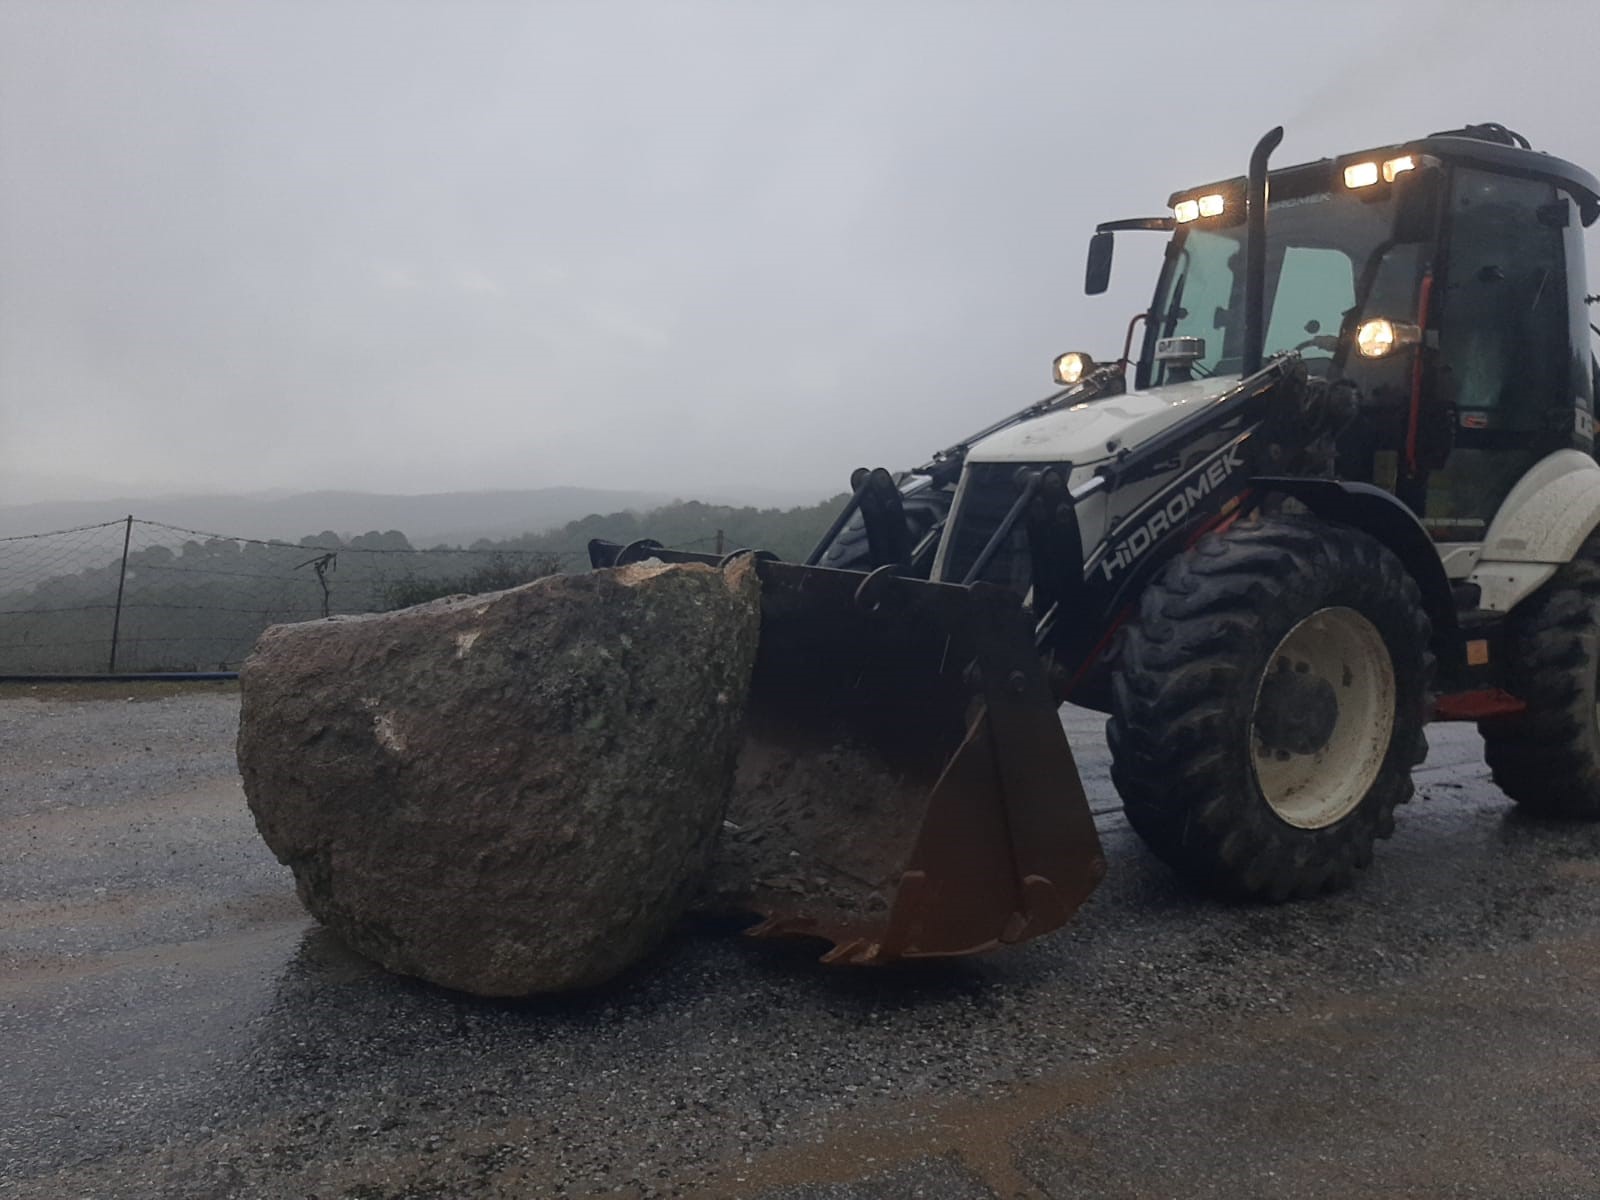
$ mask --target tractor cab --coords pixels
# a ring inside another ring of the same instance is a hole
[[[1478,544],[1513,487],[1539,461],[1564,448],[1592,454],[1595,383],[1585,309],[1583,228],[1600,218],[1600,182],[1573,164],[1529,149],[1526,140],[1499,125],[1483,125],[1270,172],[1265,226],[1261,355],[1297,352],[1311,375],[1353,384],[1359,410],[1338,441],[1337,475],[1376,484],[1400,497],[1439,542]],[[1087,291],[1104,291],[1110,263],[1110,238],[1121,229],[1163,229],[1171,232],[1135,367],[1136,387],[1156,390],[1242,375],[1249,352],[1247,179],[1240,177],[1181,191],[1171,196],[1172,217],[1106,223],[1091,244]]]

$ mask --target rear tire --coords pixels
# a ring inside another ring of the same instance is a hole
[[[1156,854],[1186,878],[1206,888],[1237,896],[1279,900],[1345,887],[1371,859],[1374,842],[1393,831],[1394,809],[1412,795],[1411,770],[1426,754],[1425,726],[1431,678],[1430,629],[1416,584],[1393,553],[1365,533],[1300,516],[1244,521],[1223,534],[1209,534],[1167,566],[1144,592],[1137,615],[1123,631],[1112,679],[1112,715],[1108,725],[1113,777],[1130,823]]]
[[[1509,690],[1529,705],[1525,713],[1483,721],[1478,725],[1485,740],[1485,756],[1496,784],[1525,811],[1554,818],[1600,819],[1600,641],[1600,531],[1590,535],[1571,562],[1560,568],[1546,585],[1514,610],[1509,621],[1507,644]]]

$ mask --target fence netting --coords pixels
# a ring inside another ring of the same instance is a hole
[[[444,595],[495,590],[587,564],[583,553],[497,549],[412,548],[401,533],[367,534],[346,541],[327,534],[293,543],[222,535],[131,518],[73,529],[0,539],[0,675],[200,672],[236,670],[265,627],[333,615],[388,611]]]

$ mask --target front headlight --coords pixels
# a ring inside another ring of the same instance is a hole
[[[1084,376],[1095,365],[1089,355],[1079,352],[1067,352],[1056,357],[1053,364],[1053,378],[1056,383],[1069,386],[1080,382]]]
[[[1346,187],[1354,189],[1375,185],[1380,177],[1379,163],[1373,161],[1349,164],[1343,171],[1343,176]]]
[[[1420,341],[1421,331],[1417,325],[1391,321],[1382,317],[1363,322],[1357,329],[1356,342],[1359,355],[1368,358],[1384,358],[1401,347],[1413,345]]]

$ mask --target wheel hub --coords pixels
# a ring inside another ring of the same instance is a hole
[[[1397,707],[1394,668],[1381,635],[1367,618],[1350,607],[1330,607],[1316,611],[1293,627],[1274,650],[1258,684],[1251,723],[1252,759],[1259,789],[1276,814],[1292,826],[1314,829],[1332,825],[1356,809],[1377,777],[1388,751]]]
[[[1280,750],[1296,755],[1314,754],[1327,745],[1337,725],[1339,710],[1337,691],[1328,681],[1312,673],[1307,662],[1291,663],[1287,657],[1280,657],[1261,685],[1255,729],[1265,748],[1275,752]]]

